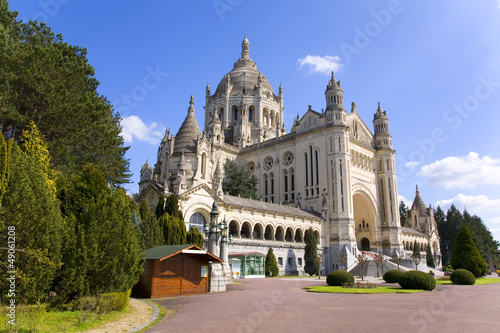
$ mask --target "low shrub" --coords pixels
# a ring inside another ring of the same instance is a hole
[[[326,281],[328,285],[333,286],[341,286],[346,283],[348,284],[352,284],[356,281],[355,280],[354,276],[348,272],[341,270],[337,270],[328,274],[327,277]]]
[[[457,269],[451,274],[450,278],[453,283],[454,284],[467,285],[471,285],[475,284],[475,280],[474,273],[473,275],[470,271],[463,269]]]
[[[414,270],[403,273],[400,277],[398,282],[403,289],[414,289],[433,290],[436,285],[436,281],[433,277],[428,274],[424,272]]]
[[[125,309],[128,305],[131,289],[123,292],[117,292],[102,294],[100,296],[101,306],[105,307],[109,311],[120,311]]]
[[[388,283],[398,283],[400,277],[404,272],[397,270],[388,270],[383,276],[384,281],[385,281]]]

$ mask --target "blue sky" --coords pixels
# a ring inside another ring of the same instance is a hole
[[[19,18],[44,20],[57,33],[61,33],[66,42],[86,47],[90,64],[95,68],[101,94],[107,97],[123,117],[124,137],[131,147],[128,154],[134,176],[127,188],[130,193],[137,192],[140,167],[147,159],[154,164],[159,142],[167,127],[176,133],[186,115],[190,94],[194,95],[198,123],[203,127],[203,109],[206,83],[214,89],[240,55],[242,38],[246,32],[250,41],[250,55],[276,90],[281,82],[284,90],[285,126],[290,131],[293,117],[304,114],[309,104],[317,111],[325,107],[324,92],[332,68],[342,83],[346,107],[355,100],[359,112],[369,127],[379,102],[388,115],[397,158],[398,190],[403,199],[413,201],[416,183],[425,202],[446,209],[453,203],[459,208],[481,216],[496,238],[500,240],[500,59],[500,0],[413,1],[409,0],[305,1],[218,0],[174,1],[18,0],[9,2],[11,10],[19,10]]]

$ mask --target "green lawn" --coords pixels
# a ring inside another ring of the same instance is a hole
[[[495,283],[500,283],[500,279],[494,278],[477,278],[474,285],[481,285]],[[436,281],[437,285],[452,285],[454,284],[450,281],[452,280],[438,280]]]
[[[112,311],[98,318],[92,317],[86,322],[78,324],[79,318],[84,315],[82,311],[54,311],[42,312],[39,317],[35,319],[36,323],[37,332],[44,333],[65,332],[70,333],[79,332],[102,325],[108,322],[119,320],[129,314],[131,310],[127,309],[123,311]],[[27,317],[23,309],[17,309],[16,314],[16,323],[22,325],[18,332],[21,333],[26,333],[30,332],[30,323],[28,322],[34,320]],[[3,310],[0,316],[0,332],[6,332],[7,327],[6,316]]]
[[[331,293],[336,293],[359,294],[372,294],[395,293],[411,293],[422,292],[425,290],[407,289],[403,289],[399,287],[393,287],[379,286],[375,288],[344,288],[340,286],[316,286],[310,287],[304,288],[310,292]]]

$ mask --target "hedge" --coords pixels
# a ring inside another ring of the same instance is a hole
[[[384,281],[385,281],[388,283],[398,283],[400,277],[404,272],[397,270],[388,270],[383,276]]]
[[[433,290],[436,285],[436,280],[431,276],[427,273],[419,271],[413,270],[404,273],[401,275],[398,282],[403,289],[414,289]]]
[[[471,285],[475,284],[475,279],[474,274],[473,274],[469,271],[465,269],[458,269],[454,271],[453,271],[450,277],[451,281],[455,284],[464,285]]]
[[[328,274],[326,281],[328,285],[333,286],[341,286],[345,283],[351,284],[355,282],[355,279],[353,275],[348,272],[341,270],[337,270]]]

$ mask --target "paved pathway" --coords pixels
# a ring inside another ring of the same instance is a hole
[[[315,285],[325,285],[324,279],[320,281],[309,278],[277,278],[273,279],[256,279],[240,280],[244,283],[230,286],[227,292],[155,300],[161,305],[170,309],[178,309],[176,313],[147,332],[322,332],[454,332],[498,332],[500,328],[500,283],[477,286],[438,286],[435,291],[412,294],[382,294],[362,295],[340,294],[323,294],[306,292],[303,287]]]

